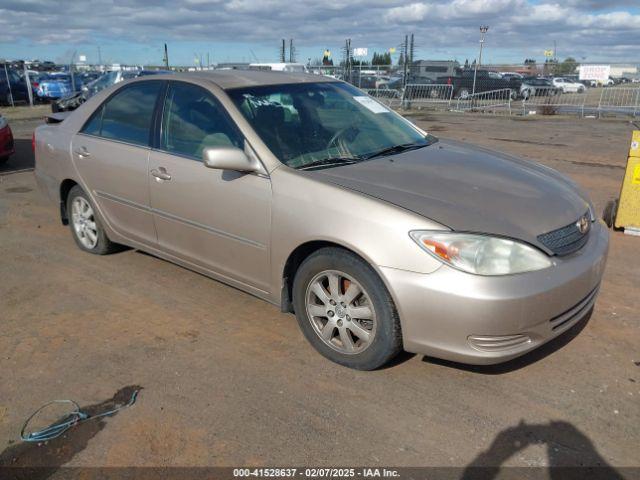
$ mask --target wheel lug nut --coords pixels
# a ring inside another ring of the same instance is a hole
[[[348,315],[346,315],[346,320],[349,321],[351,320],[351,317]]]
[[[342,326],[342,320],[338,320],[337,324],[339,325],[337,326]]]
[[[335,306],[336,304],[335,300],[331,299],[330,302],[331,305]]]
[[[341,306],[344,307],[346,307],[346,304],[343,302],[341,302]]]
[[[329,317],[333,317],[334,316],[334,312],[332,311],[328,311],[328,315]]]

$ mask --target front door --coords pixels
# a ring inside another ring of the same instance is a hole
[[[149,149],[155,103],[162,86],[162,81],[149,81],[134,84],[124,87],[111,97],[97,110],[72,141],[72,158],[86,189],[97,204],[99,210],[112,229],[127,238],[150,245],[156,245],[156,233],[149,203],[149,184],[148,173]]]
[[[205,168],[202,159],[202,152],[205,147],[226,146],[244,147],[244,138],[213,94],[199,86],[183,82],[170,82],[164,105],[158,149],[151,152],[149,161],[150,199],[160,248],[184,260],[228,278],[267,292],[269,280],[269,254],[271,186],[269,178],[260,175]]]

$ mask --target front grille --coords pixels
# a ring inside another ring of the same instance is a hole
[[[547,233],[539,235],[536,239],[556,255],[566,255],[574,252],[580,249],[587,242],[589,233],[591,229],[591,221],[588,211],[582,216],[570,224]],[[586,232],[582,233],[579,228],[579,222],[583,217],[587,219],[588,225]]]

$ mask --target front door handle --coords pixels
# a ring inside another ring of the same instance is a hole
[[[171,175],[167,173],[166,169],[163,167],[158,167],[160,168],[151,170],[151,174],[155,177],[156,177],[157,181],[166,181],[171,180]]]
[[[85,146],[81,146],[81,147],[75,149],[74,152],[75,153],[81,158],[84,158],[92,156]]]

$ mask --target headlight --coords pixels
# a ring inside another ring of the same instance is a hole
[[[8,124],[8,121],[2,116],[0,116],[0,129],[1,129],[5,128]]]
[[[474,234],[428,231],[411,231],[410,236],[420,247],[441,261],[453,267],[473,274],[493,276],[498,275],[505,275],[539,270],[552,266],[551,260],[542,252],[521,242],[503,238]]]

